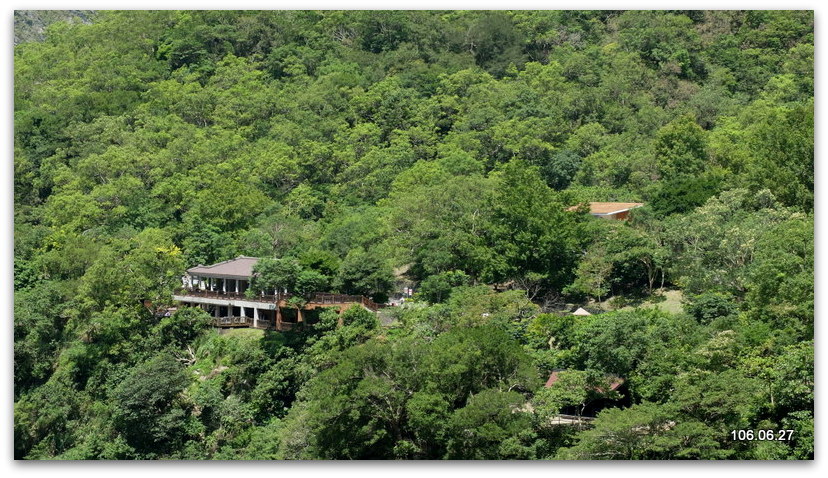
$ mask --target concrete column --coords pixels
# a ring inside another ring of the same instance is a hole
[[[239,279],[235,279],[235,293],[238,294],[239,294]]]
[[[276,319],[276,330],[280,330],[281,332],[282,324],[282,319],[279,305],[277,302],[276,309],[275,317]]]
[[[303,323],[304,320],[302,314],[302,309],[297,309],[297,324],[299,323]]]
[[[214,278],[210,277],[209,280],[209,288],[212,293],[214,290],[214,286],[215,286],[214,282]]]
[[[225,295],[227,292],[227,280],[226,278],[222,278],[222,291]]]
[[[253,312],[253,325],[254,327],[258,327],[258,318],[259,320],[258,308],[254,307]]]
[[[216,305],[214,307],[214,317],[217,318],[219,317],[219,314],[220,306]]]

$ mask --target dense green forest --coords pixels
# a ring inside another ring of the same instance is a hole
[[[53,22],[43,39],[14,46],[14,446],[17,459],[813,459],[814,438],[814,14],[809,11],[244,11],[98,11],[90,23]],[[387,299],[402,278],[415,286],[415,299],[375,314],[360,308],[322,315],[317,325],[288,332],[241,329],[219,335],[201,309],[181,307],[169,317],[163,314],[186,268],[240,256],[271,258],[306,288]],[[643,201],[627,221],[602,220],[570,207],[592,201]],[[588,426],[552,424],[561,411],[582,410],[604,402]],[[791,430],[783,440],[735,439],[732,430]],[[558,371],[556,386],[543,386],[552,371]],[[624,379],[623,389],[608,386],[615,376]],[[581,305],[594,315],[571,315]]]

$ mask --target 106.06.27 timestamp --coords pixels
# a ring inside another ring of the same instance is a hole
[[[741,430],[731,430],[731,439],[735,441],[752,441],[756,440],[763,441],[788,441],[792,438],[794,430],[790,429],[778,430]]]

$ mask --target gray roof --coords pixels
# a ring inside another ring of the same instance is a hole
[[[207,277],[223,277],[241,279],[249,279],[253,274],[253,268],[260,259],[256,257],[238,256],[237,258],[206,266],[200,265],[191,268],[186,271],[191,275],[195,275]]]

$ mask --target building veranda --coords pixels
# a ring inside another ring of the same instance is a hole
[[[183,287],[174,293],[173,299],[183,305],[201,308],[214,317],[214,326],[219,327],[251,327],[264,329],[289,330],[315,321],[320,311],[331,307],[339,313],[352,306],[359,306],[376,313],[380,305],[363,296],[317,292],[298,306],[296,301],[289,301],[294,295],[286,289],[262,290],[252,291],[251,284],[254,273],[253,269],[260,259],[255,257],[240,256],[233,259],[210,265],[199,265],[188,269],[182,279]]]

